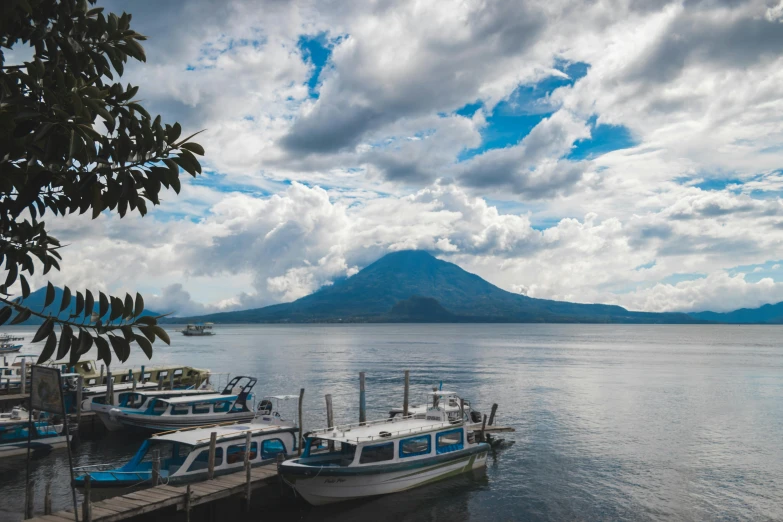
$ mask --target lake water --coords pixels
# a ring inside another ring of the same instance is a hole
[[[412,397],[418,401],[433,384],[457,391],[487,414],[493,401],[499,404],[497,423],[517,428],[506,437],[516,443],[491,455],[485,478],[463,477],[397,495],[315,509],[290,495],[241,519],[417,521],[464,520],[783,520],[783,353],[780,327],[752,326],[524,325],[396,325],[218,326],[213,338],[186,338],[171,330],[172,346],[156,344],[154,363],[185,363],[222,372],[258,376],[257,394],[295,394],[304,386],[305,430],[325,426],[324,394],[332,393],[337,422],[358,422],[358,372],[366,371],[368,418],[384,418],[391,406],[402,404],[403,370],[410,369]],[[114,436],[81,443],[75,452],[76,465],[127,460],[137,449],[140,438]],[[0,462],[0,520],[22,520],[24,460]],[[55,508],[69,506],[67,455],[62,449],[34,463],[33,477],[38,480],[37,505],[42,504],[44,480],[53,479]],[[139,366],[146,361],[138,349],[129,362]]]

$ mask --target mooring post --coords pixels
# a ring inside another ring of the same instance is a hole
[[[83,395],[83,388],[84,378],[82,375],[78,375],[76,381],[77,379],[76,402],[77,425],[81,430],[81,418]]]
[[[464,403],[464,399],[460,398],[460,417],[463,422],[465,421]]]
[[[160,374],[163,373],[159,371],[158,374],[158,390],[162,390],[163,388],[164,383],[163,380],[163,376]]]
[[[186,522],[190,522],[191,500],[191,486],[189,483],[186,488],[184,503],[185,504],[184,508],[185,512]]]
[[[359,419],[360,425],[364,425],[366,422],[366,402],[365,379],[365,372],[360,372],[359,376],[360,378],[360,406]]]
[[[35,482],[34,480],[30,480],[27,485],[26,497],[25,514],[25,520],[33,518],[34,508],[34,500]]]
[[[493,424],[498,405],[499,404],[495,403],[492,406],[491,411],[488,422],[488,425],[492,426]]]
[[[327,424],[327,429],[332,429],[334,426],[334,421],[332,403],[332,398],[331,394],[326,394],[325,397],[326,404]],[[329,452],[334,451],[334,441],[329,440],[328,444]]]
[[[135,376],[131,370],[130,377],[130,378],[132,382],[132,392],[135,393],[136,391],[137,386],[137,382]]]
[[[105,403],[109,405],[113,405],[113,377],[111,371],[107,367],[106,378],[106,386],[105,399]]]
[[[23,396],[26,392],[26,359],[22,357],[21,361],[20,372],[21,377],[20,382],[20,392]]]
[[[483,442],[486,440],[485,435],[485,431],[487,420],[487,416],[485,413],[483,416],[483,420],[481,432],[481,442]]]
[[[436,386],[432,388],[433,394],[433,407],[437,409],[439,402],[439,397],[437,393],[438,390]]]
[[[298,406],[298,426],[299,430],[298,439],[298,455],[302,455],[303,435],[303,398],[305,389],[301,387],[300,392]]]
[[[99,385],[103,383],[104,369],[104,364],[101,364],[100,367],[100,373],[98,383]]]
[[[161,462],[160,457],[160,450],[153,450],[152,465],[152,469],[151,476],[152,488],[158,485],[160,478],[160,466]]]
[[[145,377],[144,379],[145,371],[145,367],[146,366],[142,365],[140,371],[140,375],[138,381],[142,384],[146,383],[145,382]]]
[[[251,467],[250,458],[252,439],[251,431],[246,432],[246,439],[244,461],[244,465],[246,474],[245,495],[245,508],[246,512],[250,512],[251,490]]]
[[[208,479],[213,479],[214,477],[215,457],[216,449],[216,440],[217,432],[211,432],[210,438],[210,442],[208,458]]]
[[[174,371],[172,370],[169,376],[169,388],[170,390],[174,390]]]
[[[91,477],[88,472],[85,477],[84,486],[84,498],[82,508],[82,518],[83,522],[92,522],[91,505]]]
[[[403,418],[408,417],[409,413],[409,392],[410,374],[409,370],[404,370],[404,389],[403,412]]]
[[[44,505],[44,515],[52,515],[51,488],[51,483],[52,482],[48,481],[45,488]]]

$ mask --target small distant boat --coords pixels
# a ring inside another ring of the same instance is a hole
[[[14,407],[10,413],[0,413],[0,458],[22,455],[26,455],[28,448],[28,411],[21,407]],[[63,433],[63,424],[52,424],[49,418],[37,413],[33,418],[34,431],[31,433],[30,450],[34,452],[46,452],[59,447],[65,447],[68,441],[67,434]]]
[[[447,414],[449,420],[453,422],[459,422],[463,421],[476,423],[481,421],[481,414],[478,410],[473,410],[470,401],[460,398],[456,392],[439,390],[426,393],[429,399],[426,404],[413,405],[409,406],[408,411],[409,416],[416,418],[424,418],[428,410],[433,404],[433,399],[436,398],[438,406]],[[397,407],[390,410],[390,418],[402,415],[404,411],[402,407]],[[464,406],[464,418],[461,419],[461,405],[460,407],[461,400]]]
[[[239,376],[232,379],[221,393],[189,394],[181,396],[148,398],[144,392],[130,393],[116,406],[102,404],[99,396],[93,399],[91,407],[108,428],[113,431],[122,428],[128,428],[155,431],[167,431],[225,422],[250,422],[257,414],[248,404],[252,399],[251,391],[258,379],[246,376]],[[240,389],[239,393],[234,393],[234,389]]]
[[[215,477],[241,470],[244,465],[245,453],[249,451],[248,457],[252,467],[274,462],[279,454],[292,455],[295,450],[298,428],[254,423],[216,425],[157,434],[144,442],[134,457],[126,464],[118,468],[113,468],[109,465],[89,466],[74,468],[76,486],[84,486],[85,477],[89,475],[92,488],[124,488],[132,486],[150,486],[152,477],[152,451],[160,450],[160,479],[167,484],[179,484],[206,479],[208,475],[209,451],[211,432],[217,433],[214,472]],[[247,432],[251,435],[250,449],[246,447]]]
[[[464,423],[452,424],[445,411],[439,408],[429,408],[424,418],[405,418],[397,417],[361,425],[340,426],[308,433],[302,457],[282,462],[279,469],[283,479],[310,504],[319,505],[398,492],[474,470],[485,470],[489,444],[476,442]]]
[[[213,328],[213,323],[206,323],[202,324],[190,324],[186,325],[185,329],[181,330],[181,333],[186,336],[207,336],[214,335]]]
[[[23,344],[12,344],[9,342],[0,342],[0,355],[5,354],[18,352],[22,348]]]

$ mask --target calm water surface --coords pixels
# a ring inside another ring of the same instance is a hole
[[[385,417],[390,406],[402,403],[403,369],[411,369],[412,395],[418,400],[433,383],[459,392],[485,413],[493,402],[499,403],[498,423],[515,427],[514,445],[493,454],[485,478],[463,477],[402,494],[316,509],[289,495],[270,508],[261,507],[245,520],[424,520],[783,520],[783,353],[780,327],[750,326],[486,325],[366,325],[266,326],[218,326],[213,338],[186,338],[171,330],[172,346],[156,346],[155,363],[185,363],[217,371],[258,376],[257,394],[294,394],[305,387],[305,430],[325,426],[324,394],[332,393],[338,422],[358,421],[358,371],[366,371],[368,417]],[[75,465],[124,461],[138,449],[138,436],[114,436],[81,443],[75,451]],[[7,459],[0,463],[0,520],[22,520],[24,461]],[[69,506],[67,455],[63,449],[35,462],[33,475],[39,485],[36,498],[40,508],[45,480],[53,480],[55,508]],[[144,364],[143,355],[137,350],[129,363]]]

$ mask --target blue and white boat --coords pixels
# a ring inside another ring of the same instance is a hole
[[[139,429],[149,431],[169,431],[198,426],[227,422],[249,422],[256,416],[252,403],[253,397],[251,391],[257,381],[254,377],[239,376],[232,379],[221,393],[188,390],[179,393],[168,391],[161,395],[154,392],[128,392],[119,394],[119,405],[106,405],[103,397],[94,397],[90,407],[111,431],[122,429]]]
[[[28,411],[21,407],[14,407],[10,413],[0,413],[0,458],[23,455],[27,455],[28,445],[28,430],[30,426],[28,419]],[[64,432],[63,424],[50,424],[50,419],[42,414],[34,416],[32,422],[34,429],[30,438],[30,448],[32,452],[47,452],[53,449],[67,446],[68,438]]]
[[[398,492],[475,470],[485,470],[489,444],[476,442],[464,422],[452,422],[442,408],[429,408],[424,418],[396,417],[363,425],[339,426],[311,432],[307,436],[302,457],[280,463],[280,474],[310,504],[319,505]]]
[[[157,450],[160,457],[160,480],[168,484],[179,484],[206,479],[208,475],[209,449],[211,433],[217,433],[214,476],[240,471],[244,465],[245,453],[249,450],[248,458],[252,467],[274,462],[278,454],[291,455],[296,451],[297,427],[250,423],[233,423],[156,434],[144,442],[134,457],[126,464],[116,469],[106,465],[88,466],[75,468],[77,486],[83,486],[86,476],[90,476],[92,488],[125,488],[135,486],[151,486],[153,454]],[[250,449],[246,445],[247,433],[251,434]]]

